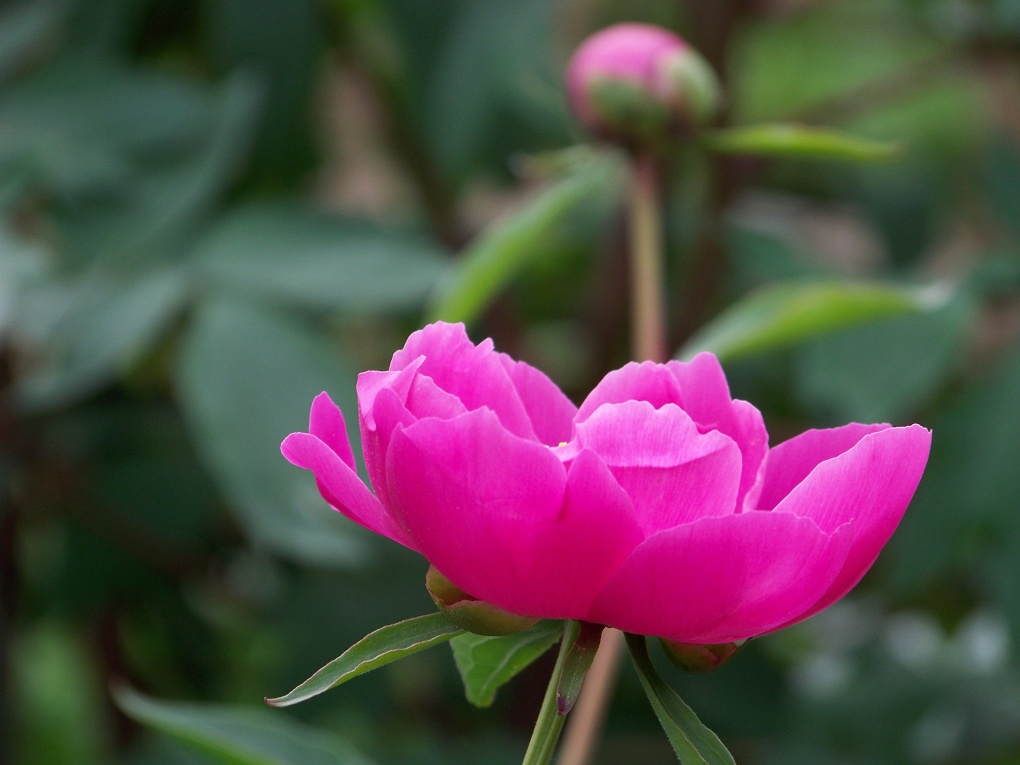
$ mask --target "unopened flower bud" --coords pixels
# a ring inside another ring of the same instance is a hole
[[[457,587],[432,565],[426,575],[426,586],[436,606],[454,625],[474,634],[493,636],[509,635],[524,631],[535,625],[540,620],[511,613],[484,601],[475,599]]]
[[[734,642],[718,644],[689,644],[670,641],[662,639],[661,643],[668,658],[675,666],[692,673],[704,673],[719,668],[737,653],[747,641],[743,640]]]
[[[653,25],[630,23],[607,28],[587,39],[575,53],[567,69],[566,80],[568,100],[576,116],[594,133],[604,138],[628,145],[645,147],[693,130],[711,119],[719,103],[719,85],[714,73],[706,61],[683,40],[668,30]]]

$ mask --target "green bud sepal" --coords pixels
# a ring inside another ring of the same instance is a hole
[[[475,599],[452,583],[440,571],[431,565],[426,575],[426,588],[440,612],[444,614],[452,624],[464,630],[478,635],[493,636],[501,636],[515,634],[526,630],[538,623],[539,619],[511,613],[482,600]]]
[[[660,639],[665,653],[670,662],[679,668],[691,673],[705,673],[719,668],[737,654],[747,642],[746,640],[717,644],[689,644]]]

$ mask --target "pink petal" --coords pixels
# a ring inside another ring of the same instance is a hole
[[[515,582],[520,596],[513,611],[546,618],[580,618],[584,616],[594,598],[608,579],[643,539],[643,535],[634,517],[630,501],[606,467],[593,452],[584,449],[570,465],[561,518],[541,523],[520,522],[508,525],[503,534],[516,540],[503,575]]]
[[[586,40],[571,58],[566,75],[567,94],[573,109],[587,124],[598,124],[599,120],[587,91],[592,82],[601,79],[630,81],[650,89],[654,88],[660,75],[658,65],[663,57],[685,48],[686,44],[674,34],[660,27],[648,24],[629,23],[615,25],[593,35]]]
[[[560,517],[567,483],[566,469],[548,447],[510,434],[490,410],[474,410],[452,420],[425,419],[394,432],[387,457],[388,491],[392,508],[423,555],[451,581],[466,592],[508,610],[532,616],[542,615],[527,611],[543,598],[542,590],[548,583],[533,580],[541,566],[530,547],[536,532],[531,526],[556,523]]]
[[[385,456],[390,434],[396,423],[409,424],[415,420],[407,411],[403,404],[406,400],[423,359],[418,358],[397,371],[367,371],[359,374],[356,387],[359,406],[359,424],[363,456],[370,481],[384,507],[389,507],[385,483]],[[386,401],[384,407],[376,407],[380,397]],[[382,413],[383,423],[378,422]]]
[[[574,418],[577,413],[577,408],[557,386],[542,372],[523,362],[516,362],[504,354],[500,354],[501,360],[515,387],[526,410],[537,438],[544,444],[552,446],[571,440]]]
[[[806,431],[772,448],[765,459],[759,492],[754,508],[768,510],[775,508],[818,464],[846,452],[868,434],[890,428],[888,424],[866,425],[853,423],[838,428]]]
[[[588,395],[577,413],[576,420],[579,424],[589,418],[600,406],[631,401],[645,401],[657,409],[668,403],[681,405],[681,394],[679,385],[675,377],[665,366],[649,362],[638,363],[632,362],[619,369],[608,373]]]
[[[811,521],[788,514],[750,512],[701,520],[656,534],[638,547],[596,599],[587,619],[634,633],[653,635],[685,643],[721,643],[769,632],[811,606],[834,579],[846,557],[850,534],[848,527],[828,536]]]
[[[433,379],[422,374],[416,374],[410,390],[404,403],[410,413],[419,419],[426,417],[437,417],[441,419],[451,419],[468,411],[463,402],[453,394],[449,393],[438,386]]]
[[[360,525],[415,550],[414,545],[388,514],[380,503],[348,464],[329,446],[319,438],[308,433],[294,433],[285,438],[280,450],[291,463],[313,472],[321,495],[332,507]]]
[[[398,427],[406,427],[417,421],[416,416],[409,412],[396,391],[388,388],[381,388],[374,397],[372,407],[369,413],[374,427],[368,427],[369,416],[363,416],[361,432],[363,454],[368,475],[377,497],[384,507],[390,510],[392,506],[389,500],[386,473],[386,457],[393,432]]]
[[[526,438],[535,438],[535,434],[525,408],[490,339],[485,340],[477,346],[471,343],[462,324],[434,323],[410,335],[404,348],[394,354],[390,369],[401,369],[414,363],[422,356],[418,372],[431,378],[438,387],[459,399],[468,410],[488,408],[495,412],[505,428],[516,435]]]
[[[561,458],[570,458],[570,449],[590,448],[602,459],[633,502],[637,518],[646,536],[701,517],[735,513],[741,466],[740,453],[733,440],[718,432],[700,433],[691,418],[677,406],[668,404],[657,410],[648,402],[630,401],[620,404],[604,404],[587,420],[577,425],[576,441],[560,452]]]
[[[742,464],[739,497],[743,498],[755,482],[762,462],[768,449],[768,436],[761,413],[752,405],[744,401],[732,399],[726,378],[718,359],[711,353],[701,353],[689,362],[669,362],[667,366],[678,382],[681,390],[681,406],[698,425],[699,431],[718,430],[731,438],[737,443],[742,455]]]
[[[384,390],[389,390],[396,394],[401,403],[406,400],[417,373],[418,368],[424,363],[424,359],[420,357],[396,371],[367,371],[359,374],[356,386],[359,405],[359,418],[362,430],[376,430],[376,425],[373,412],[376,397]]]
[[[449,419],[467,411],[457,398],[442,390],[429,378],[417,372],[424,362],[424,357],[417,357],[398,372],[363,372],[358,379],[359,410],[363,453],[370,480],[384,506],[389,506],[385,477],[385,457],[393,429],[398,425],[406,426],[423,417],[432,416]]]
[[[824,530],[829,531],[852,520],[855,528],[852,545],[844,565],[836,578],[821,598],[801,619],[818,612],[842,597],[853,588],[870,568],[898,525],[921,479],[930,450],[931,432],[918,425],[902,428],[887,428],[865,436],[847,451],[820,464],[778,504],[772,514],[791,514],[812,519]]]
[[[355,461],[341,410],[331,399],[327,393],[323,392],[314,399],[311,408],[309,420],[309,433],[321,440],[343,460],[351,469],[355,469]]]

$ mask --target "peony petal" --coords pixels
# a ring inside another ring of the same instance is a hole
[[[419,368],[425,359],[420,357],[397,371],[368,371],[360,373],[357,380],[356,388],[359,405],[359,419],[362,431],[377,429],[373,411],[376,398],[382,390],[393,391],[402,403],[406,400]]]
[[[537,438],[546,445],[555,446],[571,439],[574,419],[577,413],[577,408],[557,386],[541,371],[523,362],[516,362],[504,354],[499,354],[503,365],[516,389],[525,408]]]
[[[570,466],[561,518],[545,523],[518,523],[506,532],[519,540],[510,572],[513,579],[528,585],[521,590],[520,612],[547,618],[582,618],[597,593],[644,537],[634,515],[630,500],[598,457],[589,450],[582,450]]]
[[[352,469],[332,448],[319,438],[308,433],[293,433],[286,438],[281,447],[282,454],[292,463],[313,472],[321,495],[332,507],[360,525],[412,549],[416,549],[414,545]]]
[[[526,612],[547,584],[530,579],[540,567],[530,546],[537,532],[531,526],[554,523],[560,518],[567,481],[565,468],[548,447],[510,434],[490,410],[474,410],[452,420],[425,419],[394,431],[387,456],[387,490],[395,514],[423,555],[453,583],[475,597],[513,612],[531,616],[542,615]]]
[[[363,417],[361,430],[363,453],[367,472],[371,483],[379,500],[386,509],[391,511],[386,478],[386,457],[394,428],[409,426],[418,420],[410,413],[395,390],[383,388],[375,395],[371,415],[374,427],[367,427],[367,417]]]
[[[724,515],[735,512],[741,465],[740,451],[732,440],[719,432],[700,433],[691,418],[677,406],[668,404],[657,410],[646,401],[632,401],[620,404],[604,404],[588,419],[578,424],[575,442],[558,453],[567,460],[575,449],[590,448],[600,457],[632,500],[638,520],[646,535],[706,516]]]
[[[806,431],[778,445],[769,451],[764,463],[757,498],[753,507],[757,509],[772,510],[820,463],[846,452],[868,434],[890,428],[888,424],[868,425],[853,423],[837,428]]]
[[[341,458],[351,469],[355,469],[355,461],[347,432],[344,418],[341,411],[325,391],[314,398],[311,408],[309,420],[309,433],[321,440]]]
[[[485,340],[477,346],[472,344],[462,324],[448,324],[440,322],[428,325],[410,336],[403,349],[393,355],[390,369],[402,369],[423,357],[417,372],[433,379],[438,387],[458,398],[468,410],[488,408],[495,412],[503,426],[512,433],[525,438],[534,439],[535,434],[525,408],[490,339]]]
[[[639,634],[653,635],[680,642],[706,644],[727,642],[766,633],[810,607],[836,576],[848,551],[850,532],[847,527],[832,535],[824,534],[813,521],[786,514],[753,512],[705,519],[656,534],[639,546],[597,597],[587,619]]]
[[[667,404],[681,405],[681,392],[675,376],[664,366],[649,362],[638,363],[632,362],[619,369],[608,373],[588,395],[578,411],[576,419],[578,423],[585,421],[600,407],[606,404],[616,404],[631,401],[646,401],[654,408],[658,409]]]
[[[398,425],[406,426],[423,417],[430,416],[451,419],[467,410],[457,398],[442,390],[429,378],[417,372],[426,359],[418,357],[397,372],[364,372],[358,378],[359,416],[364,459],[371,483],[383,505],[389,507],[385,479],[385,456],[393,429]]]
[[[440,388],[431,378],[421,374],[416,374],[410,390],[404,403],[409,412],[419,419],[427,417],[437,417],[441,419],[452,419],[467,411],[465,405],[455,396]]]
[[[742,465],[738,504],[742,504],[742,499],[754,484],[768,449],[768,436],[761,413],[748,402],[732,399],[726,378],[718,359],[711,353],[701,353],[689,362],[670,362],[666,365],[679,383],[681,394],[680,404],[697,424],[700,431],[717,430],[732,438],[737,444],[742,454]]]
[[[838,576],[817,603],[800,618],[805,618],[827,607],[850,591],[870,568],[898,525],[920,481],[930,450],[931,432],[918,425],[902,428],[887,428],[865,436],[849,450],[820,464],[778,504],[772,514],[791,514],[812,519],[826,532],[852,520],[855,528],[852,545],[844,565]]]

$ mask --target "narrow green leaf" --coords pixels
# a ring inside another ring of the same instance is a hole
[[[661,678],[652,664],[647,649],[645,636],[626,634],[626,640],[643,688],[679,760],[682,765],[735,765],[734,759],[719,738],[701,722],[693,711]]]
[[[580,625],[578,635],[565,658],[557,689],[557,710],[560,715],[567,715],[572,709],[580,693],[584,679],[593,662],[599,647],[604,626],[585,622]]]
[[[711,149],[722,153],[821,158],[858,162],[882,162],[896,158],[902,150],[900,145],[893,142],[873,140],[850,135],[833,130],[796,124],[767,124],[726,129],[714,132],[708,139],[708,144]]]
[[[907,287],[874,283],[812,282],[783,283],[767,286],[755,291],[723,312],[695,334],[678,354],[678,358],[690,358],[702,351],[710,351],[726,361],[788,346],[844,328],[883,318],[935,309],[944,305],[950,294],[944,289]]]
[[[116,703],[127,716],[183,743],[207,756],[210,761],[226,765],[333,765],[340,762],[350,765],[370,765],[370,761],[340,739],[309,726],[291,720],[281,713],[266,709],[206,703],[169,702],[145,696],[125,686],[116,686],[112,691]]]
[[[451,624],[440,612],[409,619],[375,630],[284,696],[265,700],[270,704],[279,707],[289,706],[309,699],[364,673],[451,639],[463,631]]]
[[[561,621],[541,621],[531,629],[511,635],[494,637],[465,633],[453,638],[451,644],[455,662],[463,682],[468,701],[478,707],[489,707],[493,702],[497,691],[555,644],[562,634],[563,628]]]
[[[499,221],[480,235],[464,253],[450,278],[442,285],[429,311],[430,320],[458,321],[471,322],[503,287],[530,263],[555,249],[554,241],[573,236],[570,224],[575,213],[593,208],[608,208],[619,192],[620,184],[615,181],[622,167],[614,157],[605,156],[588,160],[574,173],[545,191],[524,208]]]

